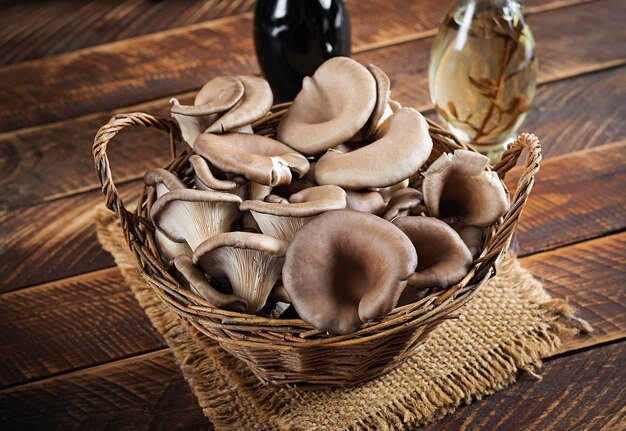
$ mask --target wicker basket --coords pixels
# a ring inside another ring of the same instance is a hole
[[[169,119],[163,119],[142,113],[116,115],[97,132],[93,148],[96,171],[106,198],[106,205],[119,216],[127,243],[136,257],[143,276],[158,297],[181,317],[203,333],[215,340],[227,351],[246,363],[256,376],[264,382],[278,385],[297,384],[304,386],[348,385],[362,382],[382,374],[402,363],[421,345],[432,330],[447,318],[455,318],[453,312],[471,299],[478,288],[494,275],[496,262],[508,245],[532,187],[541,157],[539,142],[534,135],[521,134],[504,154],[501,162],[493,168],[501,179],[515,165],[523,150],[527,149],[526,162],[509,210],[487,233],[482,254],[475,260],[469,273],[461,282],[442,291],[432,292],[418,302],[397,308],[383,318],[350,335],[335,336],[320,332],[302,320],[273,319],[219,309],[185,289],[160,258],[154,240],[154,228],[147,214],[156,196],[153,189],[144,187],[136,210],[132,212],[124,207],[114,184],[106,151],[109,143],[121,129],[134,125],[157,128],[169,134],[173,159],[166,168],[177,173],[185,182],[190,183],[188,151],[176,157],[176,147],[185,148],[177,124]],[[434,149],[427,166],[442,153],[465,147],[452,135],[434,123],[429,123]],[[275,105],[271,114],[253,125],[255,132],[273,137],[277,125],[289,104]]]

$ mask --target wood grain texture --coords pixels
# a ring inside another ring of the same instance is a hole
[[[626,233],[621,233],[534,255],[522,259],[522,264],[544,283],[546,290],[555,297],[567,298],[571,305],[576,311],[577,316],[590,322],[594,331],[583,336],[568,339],[560,351],[566,352],[616,340],[626,337]]]
[[[514,237],[521,255],[526,255],[589,239],[624,229],[626,224],[626,142],[622,142],[573,153],[543,162],[534,187]],[[517,177],[521,171],[517,168],[506,181],[512,190]]]
[[[0,210],[29,205],[77,192],[100,188],[94,173],[89,144],[98,128],[108,120],[110,113],[101,113],[42,126],[0,134],[0,171],[4,173],[0,178]],[[626,66],[541,85],[532,108],[522,130],[535,132],[544,143],[544,152],[547,157],[626,139],[626,125],[622,120],[626,115]],[[124,131],[112,144],[109,155],[116,182],[140,178],[146,170],[165,164],[169,157],[168,138],[160,132],[139,128],[132,128]],[[166,99],[126,108],[122,111],[140,111],[167,116],[169,107]],[[400,69],[391,63],[384,65],[392,77],[401,75]],[[191,95],[183,95],[182,100],[192,100]],[[432,112],[427,116],[435,120],[437,116]],[[402,80],[407,85],[416,85],[407,80]]]
[[[0,211],[0,292],[9,291],[21,287],[55,280],[89,271],[105,268],[113,265],[113,261],[109,254],[104,252],[96,239],[95,222],[95,207],[103,202],[102,194],[94,191],[65,199],[21,209],[17,211]],[[119,188],[125,201],[138,197],[140,188],[138,182],[130,186]]]
[[[96,430],[119,429],[153,429],[162,430],[185,429],[210,429],[210,424],[202,412],[169,351],[163,350],[155,353],[138,356],[125,360],[6,390],[0,393],[0,421],[3,429],[83,429]]]
[[[0,353],[0,387],[28,382],[52,374],[57,374],[116,360],[159,348],[166,347],[164,341],[153,331],[116,267],[21,290],[0,296],[0,341],[5,348]],[[569,297],[571,304],[576,307],[579,316],[589,321],[596,331],[592,334],[568,339],[561,350],[570,351],[622,338],[626,335],[626,302],[623,287],[626,283],[626,234],[618,234],[540,254],[522,259],[522,264],[530,269],[534,275],[545,282],[546,289],[555,297]]]
[[[103,363],[165,347],[164,342],[154,329],[117,268],[110,268],[2,295],[0,304],[0,387]]]
[[[208,426],[169,351],[164,350],[93,368],[64,375],[5,390],[0,392],[0,410],[4,426],[8,429],[29,429],[35,426],[49,428],[64,428],[70,426],[83,429],[135,428],[182,429]],[[623,383],[626,378],[626,357],[623,353],[625,346],[623,342],[548,361],[542,372],[543,378],[541,383],[524,375],[517,384],[468,407],[460,408],[458,412],[426,428],[430,430],[451,429],[491,430],[495,429],[554,430],[589,429],[616,429],[624,423],[626,388]]]
[[[626,142],[589,150],[581,154],[576,153],[545,162],[518,229],[519,247],[522,255],[618,231],[625,227],[626,220],[623,216],[626,203],[624,184],[626,173]],[[84,193],[25,208],[0,211],[0,292],[7,291],[104,268],[113,264],[110,258],[96,242],[93,220],[95,206],[104,201],[99,190]],[[135,181],[120,188],[127,193],[139,190],[139,183]],[[513,189],[518,169],[510,177],[508,184]],[[605,157],[608,152],[613,157]]]
[[[253,0],[211,0],[207,1],[195,0],[162,0],[158,2],[150,2],[143,0],[128,0],[112,2],[102,1],[80,2],[69,0],[62,0],[53,2],[9,2],[10,4],[0,4],[0,44],[3,48],[0,54],[0,65],[15,63],[54,55],[83,48],[197,23],[252,11],[255,3]]]
[[[539,382],[526,376],[522,377],[518,383],[475,404],[461,408],[455,413],[423,429],[426,431],[470,429],[474,431],[483,430],[516,430],[535,431],[552,430],[556,431],[577,430],[623,430],[626,425],[626,361],[626,342],[621,342],[577,354],[556,359],[548,362],[542,372],[543,380]]]
[[[0,45],[4,47],[0,55],[0,65],[15,63],[59,54],[79,49],[180,27],[193,28],[192,24],[245,13],[253,13],[255,1],[250,0],[161,0],[157,2],[141,0],[127,0],[115,2],[96,1],[79,4],[70,0],[52,2],[0,2]],[[359,26],[353,29],[352,37],[362,43],[365,49],[387,43],[396,43],[425,34],[432,34],[442,20],[450,6],[448,2],[411,2],[404,0],[387,2],[389,8],[406,13],[396,15],[390,25],[382,25],[369,30]],[[361,0],[357,2],[346,2],[353,20],[359,20],[362,16],[380,13],[381,4],[374,0]],[[543,2],[539,0],[526,1],[526,15],[590,0],[571,0]]]
[[[251,39],[243,36],[251,33],[251,17],[247,15],[205,23],[186,31],[174,30],[70,53],[53,58],[0,68],[0,82],[12,82],[11,86],[0,91],[0,131],[35,125],[114,108],[198,88],[213,74],[249,74],[258,72]],[[619,44],[608,43],[626,35],[619,14],[626,8],[620,0],[601,0],[547,12],[528,17],[539,43],[538,55],[541,59],[553,58],[542,54],[543,50],[553,51],[558,64],[541,69],[545,76],[559,77],[588,68],[588,64],[622,61],[626,58],[626,49]],[[399,80],[420,71],[424,79],[431,39],[397,45],[388,50],[371,52],[358,60],[378,63],[395,62],[399,51],[406,51],[405,62],[397,62],[403,72]],[[387,27],[398,20],[398,14],[407,15],[406,8],[386,6],[375,8],[377,13],[366,16],[359,16],[356,8],[352,21],[354,30],[363,25],[369,35],[377,34],[371,29]],[[421,104],[411,94],[400,92],[396,97],[404,103]],[[572,37],[564,37],[563,29],[576,29]],[[358,53],[361,43],[355,36],[354,49]],[[593,32],[600,22],[605,31]],[[420,85],[421,91],[427,92],[427,85]],[[556,21],[562,22],[563,26],[550,25]]]

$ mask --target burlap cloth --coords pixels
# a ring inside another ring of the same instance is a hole
[[[264,386],[253,375],[244,364],[219,348],[217,344],[180,319],[158,299],[139,274],[134,258],[128,250],[114,214],[102,207],[97,214],[98,237],[104,248],[112,254],[140,304],[154,325],[169,345],[202,409],[217,430],[238,430],[406,429],[431,422],[451,412],[462,403],[468,403],[501,389],[514,382],[520,369],[534,374],[535,368],[541,365],[541,358],[547,356],[560,345],[559,335],[575,332],[560,319],[572,315],[565,301],[551,298],[539,282],[512,257],[505,257],[498,268],[498,275],[482,287],[470,304],[462,308],[458,319],[448,320],[432,333],[424,345],[404,364],[383,376],[356,387],[314,391]]]

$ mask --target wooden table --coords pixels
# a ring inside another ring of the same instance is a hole
[[[96,130],[115,112],[141,111],[167,116],[171,95],[187,101],[209,77],[220,74],[259,74],[251,38],[253,1],[74,2],[66,0],[54,2],[2,2],[0,19],[0,429],[58,428],[113,429],[121,428],[200,429],[209,427],[162,338],[154,331],[109,256],[95,240],[94,207],[102,201],[89,150]],[[626,232],[626,3],[622,0],[531,0],[527,6],[527,20],[535,34],[540,65],[537,97],[522,130],[537,133],[544,145],[544,162],[514,244],[522,260],[554,296],[566,297],[596,332],[568,340],[553,357],[546,359],[541,383],[522,375],[520,383],[458,411],[426,429],[539,429],[623,429],[626,425]],[[363,63],[377,63],[391,76],[394,98],[434,118],[428,95],[427,74],[429,47],[452,1],[349,0],[354,58]],[[125,197],[136,196],[143,171],[167,162],[167,145],[160,134],[143,130],[128,130],[111,150],[114,173]]]

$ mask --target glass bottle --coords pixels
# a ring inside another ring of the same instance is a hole
[[[525,118],[535,94],[537,63],[534,53],[534,40],[529,27],[525,24],[520,3],[515,0],[458,0],[441,26],[431,51],[429,71],[429,82],[431,99],[440,118],[456,136],[482,153],[488,155],[494,162],[499,160],[501,153]]]
[[[319,65],[329,58],[336,56],[350,56],[351,46],[349,20],[342,0],[258,0],[255,11],[254,24],[254,38],[257,57],[260,66],[274,93],[276,103],[292,100],[301,88],[303,77],[312,75]]]

